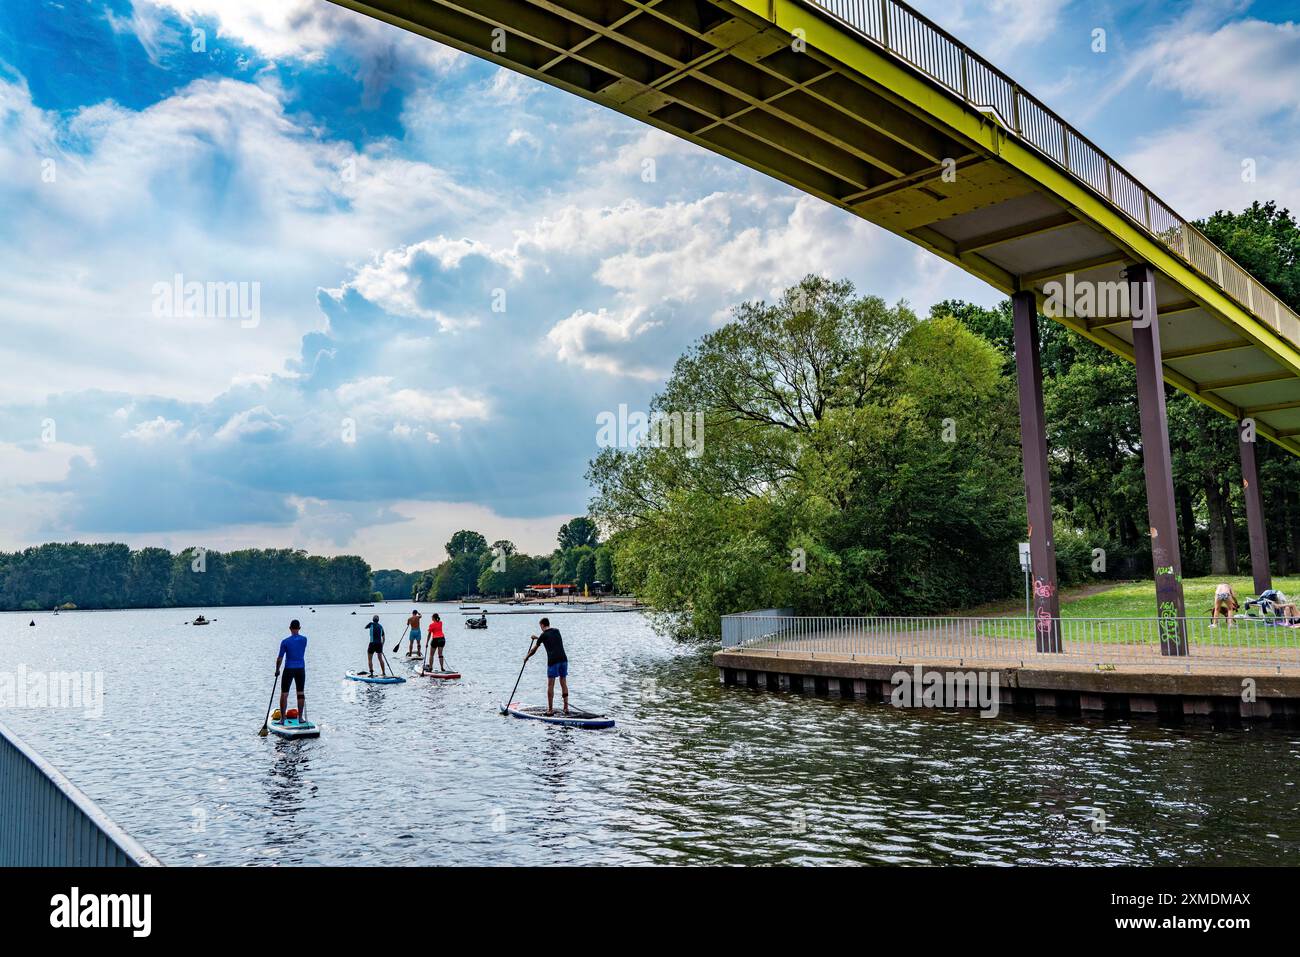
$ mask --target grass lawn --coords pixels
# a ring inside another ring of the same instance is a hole
[[[1156,614],[1154,581],[1140,581],[1123,584],[1104,592],[1064,602],[1061,609],[1061,618],[1153,618]],[[1188,618],[1209,616],[1216,584],[1225,580],[1232,585],[1244,608],[1245,600],[1254,596],[1252,579],[1245,577],[1205,577],[1184,579],[1185,608]],[[1274,578],[1274,587],[1290,597],[1300,592],[1300,577]]]
[[[1185,609],[1189,622],[1189,637],[1201,645],[1216,644],[1245,646],[1282,644],[1293,648],[1300,639],[1296,631],[1261,626],[1262,618],[1253,618],[1253,623],[1230,629],[1222,627],[1214,631],[1207,630],[1216,585],[1225,579],[1232,585],[1243,607],[1237,612],[1240,619],[1244,617],[1246,599],[1254,597],[1252,580],[1244,577],[1204,577],[1184,580]],[[1155,588],[1153,580],[1122,583],[1105,591],[1074,598],[1065,597],[1061,607],[1061,619],[1154,619],[1156,615]],[[1073,633],[1074,637],[1102,643],[1131,643],[1152,644],[1157,640],[1154,628],[1143,624],[1116,622],[1084,626],[1086,630]],[[1014,625],[1009,619],[1005,624],[989,622],[980,627],[979,634],[985,637],[1027,637],[1023,611]],[[1289,597],[1300,592],[1300,577],[1274,578],[1274,586]]]

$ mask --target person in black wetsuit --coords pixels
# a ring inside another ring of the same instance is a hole
[[[542,629],[541,636],[531,636],[534,643],[527,656],[532,657],[540,647],[545,646],[547,654],[547,715],[554,715],[553,701],[555,680],[559,679],[562,691],[563,713],[568,714],[569,691],[567,686],[568,662],[560,632],[550,626],[549,619],[543,618],[538,622]]]

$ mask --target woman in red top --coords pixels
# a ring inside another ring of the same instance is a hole
[[[434,650],[436,649],[439,662],[439,670],[446,672],[446,668],[443,653],[446,642],[442,624],[439,614],[433,612],[428,628],[428,653],[429,657],[427,670],[432,670],[432,661]]]

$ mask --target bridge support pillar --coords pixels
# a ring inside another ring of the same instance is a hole
[[[1014,338],[1019,395],[1021,441],[1033,583],[1036,647],[1037,652],[1056,653],[1061,652],[1060,613],[1044,411],[1036,297],[1031,290],[1013,295]]]
[[[1254,424],[1249,422],[1238,423],[1239,448],[1248,531],[1253,582],[1256,596],[1272,587],[1272,583],[1261,490],[1258,478]]]
[[[1145,480],[1162,654],[1182,657],[1188,654],[1185,606],[1181,574],[1181,561],[1163,378],[1155,277],[1155,270],[1148,263],[1129,267],[1125,274],[1132,293],[1131,306]]]

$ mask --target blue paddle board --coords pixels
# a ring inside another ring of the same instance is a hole
[[[516,702],[501,708],[501,712],[516,718],[541,721],[545,723],[589,729],[605,729],[615,727],[615,721],[607,716],[595,714],[571,708],[569,714],[565,715],[560,710],[551,715],[546,714],[546,707],[528,707]]]
[[[378,684],[396,684],[406,682],[405,678],[393,675],[385,676],[375,675],[371,675],[354,671],[346,672],[345,677],[350,680]]]
[[[321,735],[319,729],[311,722],[294,719],[289,719],[282,721],[268,721],[268,730],[277,735],[287,738],[317,738]]]

